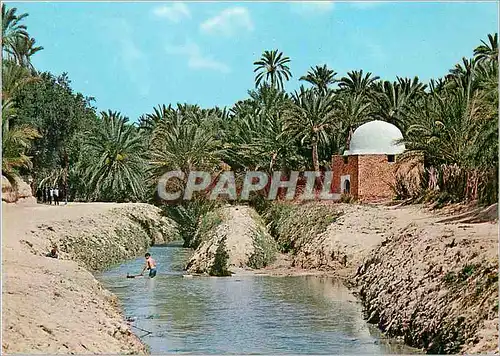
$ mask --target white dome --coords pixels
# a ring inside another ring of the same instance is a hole
[[[405,148],[404,144],[396,144],[397,141],[403,138],[401,131],[394,125],[380,120],[375,120],[366,123],[358,127],[353,134],[350,143],[350,149],[344,152],[344,155],[382,154],[386,154],[395,155],[404,152]]]

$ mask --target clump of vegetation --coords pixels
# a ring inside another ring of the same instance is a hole
[[[448,284],[459,283],[465,282],[466,281],[472,276],[473,276],[476,271],[478,266],[474,264],[468,264],[463,266],[461,270],[457,272],[450,271],[443,276],[443,281]]]
[[[209,271],[209,275],[222,277],[225,276],[231,276],[231,272],[228,269],[228,263],[229,255],[226,249],[226,244],[225,242],[226,238],[223,238],[220,242],[217,248],[214,259],[213,263]]]
[[[352,203],[356,201],[355,197],[353,195],[346,193],[345,193],[341,195],[340,202],[345,203]]]
[[[277,244],[272,235],[267,232],[264,219],[258,214],[256,210],[250,210],[250,215],[256,224],[256,227],[252,233],[254,252],[249,259],[249,266],[256,269],[265,267],[275,261],[278,250]]]
[[[248,266],[255,269],[259,269],[265,267],[270,264],[276,259],[277,245],[271,236],[267,233],[263,227],[259,226],[253,231],[253,244],[254,250],[253,254],[249,258]]]
[[[456,281],[456,276],[454,272],[452,271],[448,271],[443,277],[443,281],[447,284],[451,284]]]
[[[458,276],[460,281],[464,281],[471,277],[475,271],[477,267],[476,265],[465,265],[460,272]]]
[[[196,248],[201,243],[203,234],[222,221],[220,213],[214,212],[219,205],[219,202],[200,199],[194,199],[196,200],[186,201],[180,204],[174,205],[165,205],[164,207],[165,215],[177,223],[181,237],[184,241],[184,247]],[[198,231],[200,229],[203,231]]]
[[[278,235],[278,229],[289,216],[298,209],[297,205],[285,202],[276,201],[272,202],[264,200],[265,203],[258,201],[258,203],[255,207],[256,211],[260,214],[267,225],[268,230],[271,235],[276,238]]]
[[[284,202],[278,202],[271,205],[264,213],[264,219],[269,222],[268,226],[271,234],[277,241],[279,248],[282,252],[295,252],[305,243],[326,230],[328,226],[336,220],[341,213],[337,211],[333,205],[313,204],[296,205]]]

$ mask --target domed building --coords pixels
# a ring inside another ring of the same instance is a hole
[[[343,155],[332,156],[332,168],[333,172],[332,191],[339,194],[349,194],[358,199],[365,201],[371,201],[385,199],[392,197],[393,193],[390,186],[394,179],[395,163],[398,155],[404,152],[405,148],[404,144],[397,142],[403,138],[401,131],[394,125],[383,121],[375,120],[366,123],[357,128],[352,135],[348,148]]]

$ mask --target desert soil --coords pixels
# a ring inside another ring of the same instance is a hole
[[[81,260],[84,251],[77,246],[85,246],[103,252],[119,243],[131,240],[126,250],[112,256],[116,258],[131,257],[147,247],[146,235],[152,240],[160,238],[162,221],[157,208],[144,204],[132,204],[94,203],[53,206],[44,205],[22,206],[3,203],[2,260],[2,337],[2,353],[145,353],[146,349],[125,323],[116,298],[101,286],[88,270],[91,260]],[[55,242],[61,250],[60,259],[55,259],[44,256]],[[152,236],[138,225],[138,221],[159,227]],[[134,242],[136,238],[126,235],[127,231],[140,235],[141,241],[139,245]],[[106,266],[105,258],[95,255],[101,263],[93,264],[95,268]],[[86,230],[87,234],[82,235],[82,230]]]

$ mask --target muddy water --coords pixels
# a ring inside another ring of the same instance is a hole
[[[361,307],[341,283],[330,278],[314,277],[279,277],[251,276],[224,278],[183,278],[182,266],[190,252],[175,243],[165,247],[152,247],[151,252],[158,264],[158,276],[153,279],[146,278],[126,279],[125,275],[139,273],[144,259],[133,260],[114,267],[98,276],[105,286],[119,297],[126,316],[131,322],[134,331],[149,346],[152,353],[245,354],[255,353],[266,354],[379,354],[412,352],[395,342],[380,338],[374,329],[366,324],[362,318]]]

